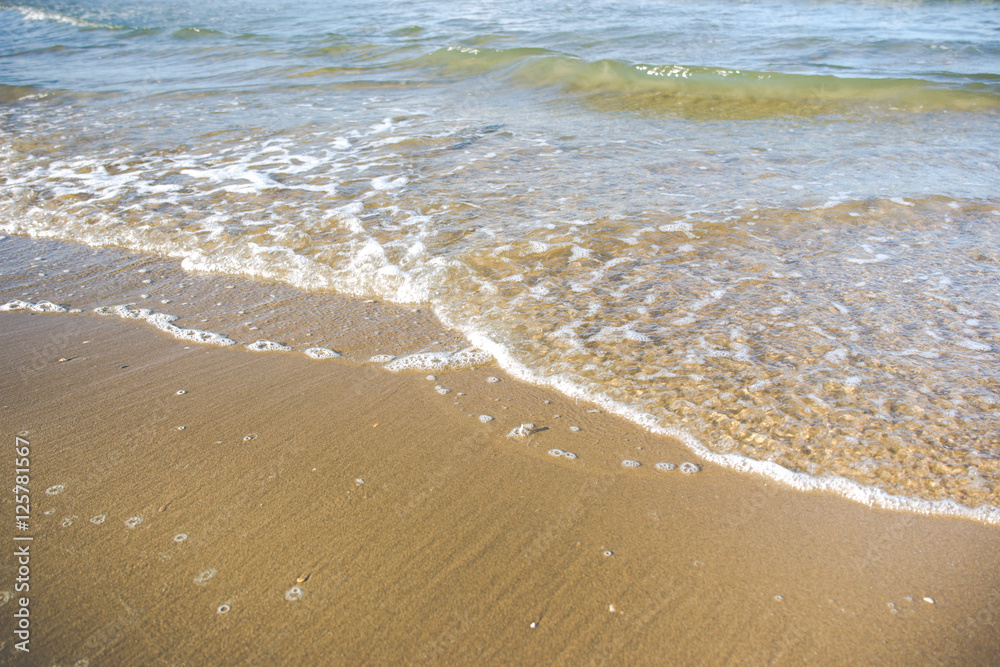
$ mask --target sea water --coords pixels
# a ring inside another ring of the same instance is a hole
[[[481,361],[491,357],[517,376],[596,402],[656,431],[679,436],[706,459],[808,488],[833,488],[865,502],[1000,521],[1000,4],[989,2],[848,1],[478,2],[224,2],[97,0],[0,4],[0,231],[177,258],[184,270],[278,281],[303,290],[396,302],[432,312],[464,341],[415,340],[402,369],[446,369],[456,353]],[[107,307],[197,336],[214,334],[172,324],[170,306],[108,303]],[[295,313],[293,298],[273,307]]]

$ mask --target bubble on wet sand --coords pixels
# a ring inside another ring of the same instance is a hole
[[[291,349],[290,347],[284,344],[263,339],[256,340],[256,342],[246,345],[246,348],[251,351],[263,352],[276,351],[286,351]]]
[[[5,305],[0,305],[0,311],[13,312],[11,311],[25,310],[29,309],[33,305],[31,302],[16,299],[8,301]]]
[[[483,414],[479,416],[479,420],[483,423],[487,423],[494,420],[494,417],[490,415],[484,414]]]
[[[200,573],[197,577],[193,580],[195,584],[202,586],[206,585],[217,573],[217,570],[213,568],[209,568]]]
[[[436,381],[436,376],[431,374],[426,376],[426,380],[431,381]]]
[[[175,543],[183,543],[188,539],[188,535],[185,533],[179,533],[172,538]]]
[[[89,519],[90,522],[95,525],[100,525],[104,523],[107,518],[105,514],[99,514]]]
[[[610,550],[604,550],[601,554],[605,557],[612,557],[614,556],[614,552]]]
[[[313,347],[305,350],[304,353],[308,356],[314,359],[327,359],[338,358],[342,356],[341,354],[331,349],[319,347]]]
[[[522,438],[531,434],[535,429],[535,425],[532,423],[523,423],[510,431],[507,435],[507,437],[514,438]]]
[[[143,522],[143,516],[133,516],[126,520],[125,524],[129,529],[133,529]]]
[[[658,470],[665,471],[671,471],[676,469],[677,465],[672,463],[664,462],[656,463],[654,467]]]
[[[372,356],[368,361],[368,363],[379,364],[385,364],[392,361],[396,357],[393,355],[381,354]]]
[[[57,484],[50,487],[46,489],[45,493],[48,495],[57,495],[65,490],[65,486],[61,484]]]
[[[577,432],[581,430],[580,427],[576,426],[571,426],[570,425],[569,430],[576,432]]]
[[[422,352],[394,358],[384,365],[386,369],[395,372],[411,370],[418,371],[445,371],[460,370],[478,367],[492,362],[492,355],[470,347],[456,352]]]
[[[231,609],[231,605],[228,603],[224,603],[217,608],[217,614],[222,615],[228,613]]]
[[[685,462],[680,465],[680,471],[686,474],[691,474],[699,472],[701,470],[701,466],[697,464],[689,462]]]
[[[72,516],[66,517],[61,521],[61,526],[65,528],[71,526],[77,517],[76,514]]]
[[[621,462],[621,466],[628,468],[636,468],[641,466],[641,463],[635,460],[626,459]]]
[[[183,395],[187,393],[187,390],[185,390],[181,389],[183,390],[179,390],[175,393],[178,395]]]
[[[245,436],[244,435],[243,441],[248,441],[256,439],[259,436],[255,433],[251,433]]]
[[[0,307],[0,311],[10,311],[29,310],[33,312],[46,313],[63,313],[67,312],[67,308],[46,300],[43,300],[36,303],[16,299],[8,302]]]
[[[500,378],[493,376],[489,376],[486,378],[486,382],[491,383],[495,383],[500,382]]]
[[[179,318],[174,315],[155,312],[147,308],[137,308],[128,304],[113,306],[104,306],[96,308],[93,312],[105,316],[116,316],[120,318],[145,321],[156,328],[176,338],[202,344],[211,344],[223,346],[235,345],[235,341],[222,334],[194,329],[188,329],[177,326],[174,322]]]
[[[566,458],[570,460],[574,460],[578,458],[576,454],[556,448],[548,450],[548,453],[553,456]]]
[[[305,592],[298,586],[293,586],[285,592],[284,598],[288,601],[293,602],[298,600],[302,598]]]
[[[450,393],[450,389],[448,389],[440,385],[435,385],[435,389],[439,394],[444,395]]]

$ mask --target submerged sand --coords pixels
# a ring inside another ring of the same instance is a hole
[[[996,664],[1000,656],[1000,529],[956,518],[929,517],[872,509],[829,494],[810,494],[701,462],[682,446],[582,403],[517,381],[490,367],[447,373],[390,373],[382,367],[184,343],[138,323],[84,314],[0,313],[0,424],[8,446],[3,478],[12,485],[15,436],[23,432],[31,444],[31,653],[15,650],[16,559],[6,547],[0,563],[0,663],[37,665],[108,664]],[[2,538],[14,545],[14,498],[6,494]],[[701,472],[657,471],[655,462],[701,463]],[[539,430],[523,438],[506,437],[511,428],[529,421]],[[576,460],[548,455],[555,448],[576,453]],[[642,462],[640,468],[624,468],[623,458]]]

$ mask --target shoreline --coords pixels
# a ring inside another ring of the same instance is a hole
[[[846,661],[984,663],[1000,655],[1000,535],[994,526],[873,509],[827,493],[804,492],[708,463],[695,475],[656,471],[652,462],[694,460],[681,444],[488,367],[436,374],[444,395],[421,373],[391,373],[379,367],[186,344],[140,324],[90,315],[0,313],[5,340],[3,431],[10,437],[27,430],[32,443],[35,542],[32,665],[56,661],[201,663],[293,661],[447,663],[481,661],[564,664]],[[522,439],[506,437],[511,423],[535,420],[542,429]],[[12,614],[3,613],[4,660],[13,660]],[[9,552],[1,562],[6,587],[16,566]],[[577,453],[576,461],[548,455],[552,447]],[[621,468],[625,457],[643,460],[638,470]],[[42,490],[60,484],[65,490],[50,497]]]
[[[12,295],[21,288],[20,299],[63,300],[77,311],[89,312],[99,307],[103,314],[132,320],[143,307],[152,311],[145,324],[165,330],[159,318],[180,319],[170,333],[204,333],[202,343],[246,345],[254,340],[279,343],[266,351],[305,352],[305,346],[321,341],[313,332],[326,337],[327,350],[344,350],[349,363],[364,364],[378,356],[403,357],[425,349],[457,351],[472,346],[496,359],[492,362],[519,380],[576,401],[583,400],[657,435],[684,443],[691,456],[743,474],[754,475],[803,492],[828,492],[864,506],[928,516],[945,516],[1000,526],[1000,508],[988,503],[971,506],[949,499],[933,499],[893,493],[841,476],[816,476],[742,454],[714,451],[681,427],[664,426],[650,415],[557,378],[543,378],[512,357],[505,348],[481,333],[440,319],[430,308],[361,298],[323,291],[309,292],[294,286],[245,276],[181,270],[177,260],[139,254],[127,249],[92,247],[67,241],[16,236],[0,237],[11,271],[5,278],[4,292]],[[33,271],[44,257],[47,263],[75,266],[72,276]],[[209,331],[202,331],[200,323],[208,323]]]

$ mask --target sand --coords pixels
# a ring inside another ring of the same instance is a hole
[[[520,383],[493,367],[446,373],[391,373],[378,366],[185,343],[139,323],[87,314],[68,315],[0,312],[0,431],[5,442],[4,483],[13,487],[15,436],[25,432],[31,448],[31,530],[15,531],[13,494],[5,493],[0,588],[0,663],[33,665],[396,664],[996,664],[1000,658],[1000,529],[956,518],[926,517],[869,508],[829,494],[803,493],[700,461],[677,443],[553,393]],[[30,535],[30,654],[15,650],[16,568],[13,535]],[[695,474],[655,470],[659,461],[701,463]],[[540,429],[523,438],[507,438],[508,431],[526,421]],[[577,460],[549,455],[554,448],[576,453]],[[622,459],[638,459],[640,468],[621,467]]]

